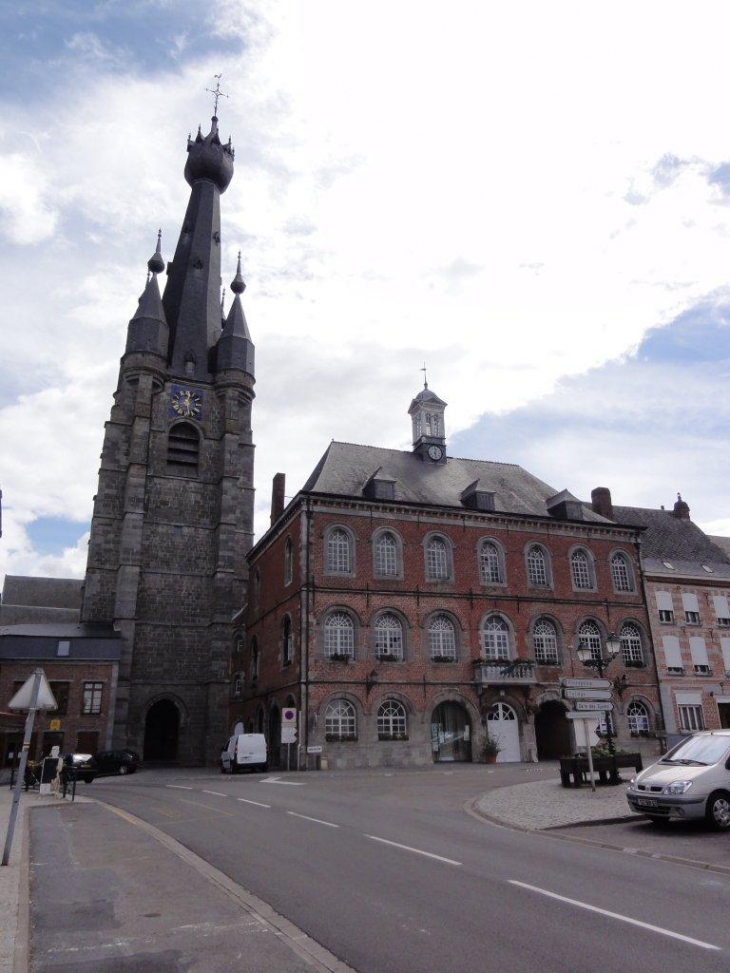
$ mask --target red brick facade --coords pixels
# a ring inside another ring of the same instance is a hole
[[[307,748],[322,748],[321,758],[330,766],[418,765],[437,760],[479,759],[487,727],[502,736],[505,744],[499,759],[537,760],[572,752],[577,742],[561,697],[560,677],[591,677],[574,652],[580,627],[586,625],[605,643],[606,634],[632,630],[640,639],[641,664],[627,666],[620,655],[606,674],[614,681],[615,725],[620,745],[655,753],[655,734],[662,729],[656,673],[633,530],[611,524],[579,523],[474,511],[416,508],[390,503],[299,497],[251,553],[249,606],[234,656],[230,720],[267,733],[274,761],[278,755],[280,712],[285,705],[297,708],[299,761],[305,762]],[[383,661],[376,650],[376,625],[385,612],[398,621],[402,632],[402,661]],[[325,647],[325,623],[334,611],[351,619],[352,651],[339,661]],[[384,528],[397,540],[397,577],[379,577],[375,570],[373,541]],[[434,661],[430,627],[437,616],[454,628],[454,661]],[[426,546],[432,537],[444,541],[448,579],[429,582],[426,575]],[[328,539],[333,528],[349,539],[350,570],[335,572],[328,561]],[[558,640],[552,664],[538,664],[535,623],[549,621]],[[480,571],[480,544],[490,541],[500,556],[501,583],[484,583]],[[538,544],[546,556],[546,585],[529,585],[526,553]],[[631,591],[616,591],[610,559],[622,553],[630,578]],[[578,548],[584,552],[589,588],[575,588],[571,558]],[[629,717],[637,705],[646,712],[646,730]],[[485,638],[484,623],[496,619],[496,631]],[[286,657],[286,625],[291,627],[290,662]],[[286,584],[287,558],[291,559],[291,580]],[[486,658],[499,642],[499,657]]]

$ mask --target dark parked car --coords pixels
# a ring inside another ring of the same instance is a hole
[[[116,774],[122,775],[133,773],[137,770],[141,759],[137,753],[129,749],[124,748],[99,752],[92,757],[91,766],[95,772],[96,776]]]
[[[93,759],[90,754],[78,753],[62,755],[63,767],[61,773],[63,778],[65,776],[67,782],[71,780],[73,775],[78,779],[90,784],[93,780],[97,773],[92,764]]]

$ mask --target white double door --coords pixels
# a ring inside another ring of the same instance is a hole
[[[511,706],[502,702],[497,702],[489,710],[487,716],[489,734],[497,740],[501,748],[497,758],[497,762],[519,762],[521,758],[519,738],[519,725],[516,712]]]

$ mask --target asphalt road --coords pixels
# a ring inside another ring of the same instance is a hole
[[[726,919],[730,905],[730,877],[700,870],[498,827],[468,813],[465,804],[492,785],[530,779],[523,768],[486,776],[483,768],[469,766],[450,770],[226,776],[203,772],[142,772],[132,777],[95,781],[88,794],[129,811],[165,831],[265,901],[361,973],[472,973],[476,970],[506,973],[620,973],[633,966],[645,973],[713,973],[730,967],[730,931]]]

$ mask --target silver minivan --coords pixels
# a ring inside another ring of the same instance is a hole
[[[709,825],[718,830],[730,830],[730,729],[699,732],[683,740],[654,764],[637,775],[631,782],[627,792],[627,800],[632,811],[646,816],[655,823],[671,820],[692,820],[705,819]]]

